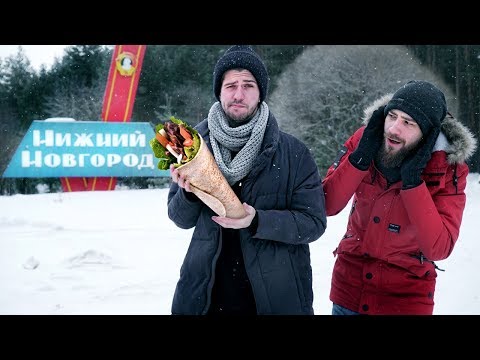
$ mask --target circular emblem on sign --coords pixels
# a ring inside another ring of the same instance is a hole
[[[124,76],[130,76],[135,72],[136,66],[136,62],[135,55],[131,53],[127,52],[122,52],[124,53],[119,54],[117,58],[116,59],[116,67],[120,74]]]

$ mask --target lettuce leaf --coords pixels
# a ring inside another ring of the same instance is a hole
[[[183,148],[187,159],[180,162],[182,163],[177,163],[177,160],[174,156],[166,154],[166,150],[158,141],[155,137],[150,140],[149,144],[153,151],[155,157],[159,159],[157,167],[161,170],[168,170],[172,162],[176,168],[192,160],[198,152],[200,148],[201,141],[197,130],[181,120],[172,116],[168,119],[177,125],[181,125],[191,133],[193,139],[193,143],[191,146]],[[164,123],[160,123],[155,126],[155,133],[164,128]]]

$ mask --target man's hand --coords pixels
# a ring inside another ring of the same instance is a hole
[[[409,189],[417,186],[422,183],[421,175],[431,157],[433,148],[440,132],[440,128],[433,128],[418,149],[416,150],[404,160],[401,166],[402,189]]]
[[[375,155],[380,148],[384,140],[384,129],[385,117],[384,112],[385,106],[381,106],[376,110],[373,113],[364,131],[356,150],[350,154],[349,159],[353,166],[360,170],[364,171],[368,169]]]
[[[191,192],[190,183],[187,179],[179,174],[178,169],[175,168],[173,164],[171,164],[170,167],[170,174],[173,182],[177,183],[179,187],[184,189],[185,191],[190,192]]]
[[[255,217],[256,211],[254,208],[246,203],[243,203],[243,206],[247,215],[243,218],[235,219],[226,217],[216,216],[212,216],[212,220],[220,225],[225,228],[240,229],[249,227],[252,222],[253,218]]]

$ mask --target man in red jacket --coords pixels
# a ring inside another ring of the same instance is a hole
[[[330,299],[333,303],[332,315],[353,314],[419,314],[432,315],[434,306],[434,294],[437,274],[435,261],[445,259],[450,255],[459,236],[459,232],[466,200],[465,190],[468,171],[466,160],[475,151],[476,141],[470,131],[448,112],[444,94],[434,85],[425,81],[410,81],[393,94],[386,95],[365,110],[364,126],[357,130],[345,143],[336,161],[329,169],[323,181],[328,216],[337,215],[352,199],[352,205],[345,234],[334,252],[336,259],[332,275]]]

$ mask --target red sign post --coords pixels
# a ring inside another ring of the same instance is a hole
[[[146,45],[116,45],[114,49],[104,96],[101,119],[106,122],[126,122],[130,121],[136,96],[141,69],[146,49]],[[96,177],[92,178],[78,177],[71,178],[60,178],[62,186],[64,192],[85,191],[114,190],[116,185],[116,177]]]

